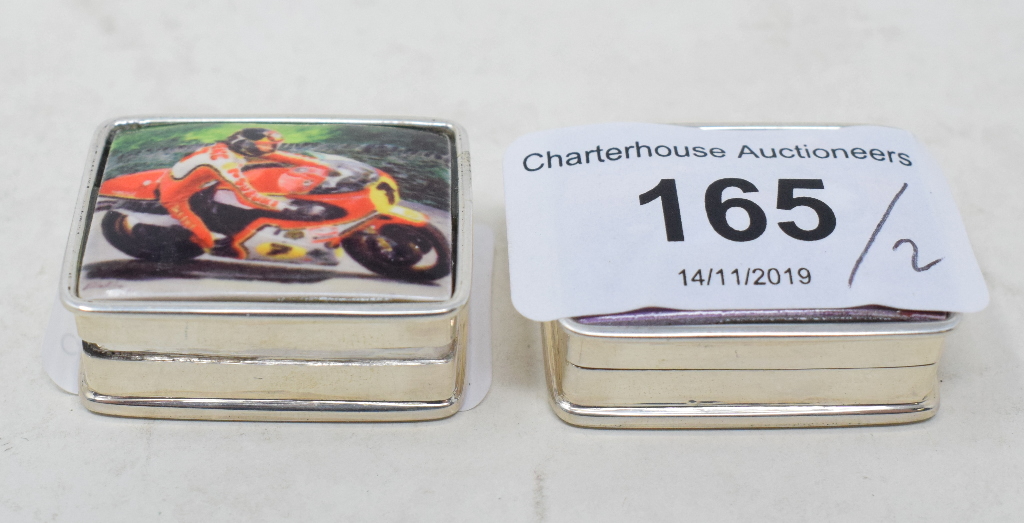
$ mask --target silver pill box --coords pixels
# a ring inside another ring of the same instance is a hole
[[[130,118],[111,121],[99,129],[86,172],[67,250],[61,282],[61,300],[74,314],[83,346],[79,397],[94,412],[122,416],[192,419],[317,421],[402,421],[435,419],[455,414],[463,399],[471,261],[470,169],[465,134],[457,124],[438,120],[339,118]]]
[[[839,426],[907,423],[931,418],[938,407],[937,367],[945,335],[958,324],[959,314],[864,307],[849,309],[689,311],[650,309],[612,315],[563,319],[543,324],[544,353],[551,403],[556,414],[567,423],[587,427],[622,428],[731,428]]]

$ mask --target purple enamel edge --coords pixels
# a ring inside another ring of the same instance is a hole
[[[729,310],[677,310],[654,308],[646,308],[617,314],[588,316],[574,318],[578,323],[586,325],[628,326],[701,325],[761,323],[818,323],[883,322],[921,322],[946,320],[949,316],[948,312],[902,310],[876,306],[830,309]]]

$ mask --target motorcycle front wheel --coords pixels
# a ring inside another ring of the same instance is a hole
[[[358,233],[343,240],[342,245],[345,251],[356,261],[371,271],[389,278],[414,282],[435,280],[450,274],[452,269],[452,256],[449,241],[438,229],[431,225],[419,227],[401,224],[393,224],[381,227],[377,233]]]
[[[182,226],[167,227],[142,223],[132,223],[128,216],[112,209],[106,213],[101,223],[101,228],[104,236],[110,244],[122,252],[136,258],[153,262],[172,263],[195,258],[203,253],[203,249],[191,241],[191,233]]]

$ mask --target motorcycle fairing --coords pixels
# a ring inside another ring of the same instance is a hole
[[[157,189],[159,185],[159,181],[170,169],[157,169],[118,176],[105,181],[101,184],[99,195],[103,196],[137,200],[154,200],[158,199]]]

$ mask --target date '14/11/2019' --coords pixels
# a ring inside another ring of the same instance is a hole
[[[801,267],[795,270],[788,268],[781,270],[774,268],[765,269],[759,268],[746,268],[744,272],[737,268],[727,272],[723,269],[709,268],[705,274],[701,268],[689,273],[684,268],[680,273],[684,286],[696,285],[703,286],[732,284],[735,278],[735,285],[776,285],[785,284],[792,285],[799,284],[806,285],[811,283],[812,278],[810,269]]]

